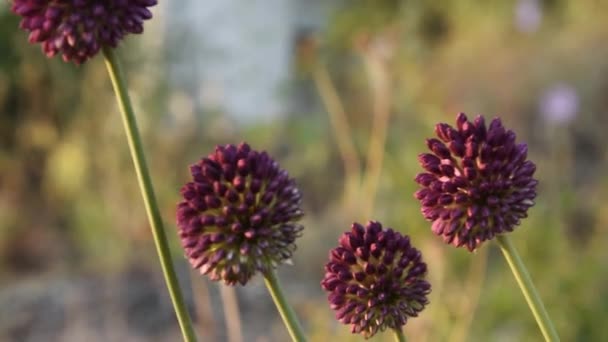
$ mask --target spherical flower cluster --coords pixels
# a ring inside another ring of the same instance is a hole
[[[345,324],[350,324],[352,333],[361,333],[366,339],[385,329],[401,329],[409,317],[415,317],[428,303],[427,296],[430,292],[431,285],[424,279],[428,268],[421,258],[421,253],[411,245],[408,237],[389,229],[384,230],[379,222],[370,221],[365,227],[354,222],[350,232],[346,232],[339,238],[339,246],[330,252],[330,260],[325,267],[326,272],[321,284],[323,289],[329,292],[330,307],[336,312],[336,319]]]
[[[432,221],[432,229],[435,234],[443,237],[445,242],[459,247],[464,246],[471,251],[475,250],[483,241],[488,240],[499,234],[512,231],[519,224],[521,219],[527,217],[527,210],[533,205],[538,181],[532,177],[536,169],[535,164],[527,159],[527,144],[517,144],[515,132],[504,128],[499,118],[493,119],[487,128],[483,117],[479,116],[472,122],[461,112],[457,117],[455,128],[445,123],[436,125],[436,133],[439,139],[427,139],[427,145],[432,153],[419,154],[419,161],[426,172],[420,174],[414,179],[422,188],[416,192],[415,197],[422,203],[422,213],[427,220]]]
[[[34,43],[41,43],[43,52],[50,57],[61,54],[64,61],[71,61],[77,64],[81,64],[98,53],[102,46],[116,47],[119,41],[128,33],[143,33],[143,21],[151,18],[152,14],[148,8],[157,4],[157,0],[13,0],[11,10],[16,14],[22,17],[20,27],[29,32],[29,42]]]
[[[296,222],[304,215],[301,209],[301,194],[294,181],[267,153],[254,151],[247,144],[243,143],[238,146],[230,145],[216,147],[215,152],[190,167],[193,180],[181,188],[183,199],[177,207],[177,220],[181,241],[191,265],[202,273],[209,275],[212,280],[222,280],[229,285],[239,283],[243,285],[258,271],[266,272],[289,259],[296,247],[294,242],[301,234],[303,227]]]

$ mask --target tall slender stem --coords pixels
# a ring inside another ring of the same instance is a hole
[[[470,331],[470,327],[474,319],[480,296],[482,292],[482,286],[485,280],[487,260],[488,258],[488,248],[483,248],[478,250],[475,257],[471,259],[471,265],[468,274],[467,281],[463,291],[469,295],[461,297],[462,300],[458,307],[462,309],[461,318],[451,334],[450,340],[456,342],[465,342],[469,340],[468,335]]]
[[[300,342],[306,341],[301,325],[295,313],[291,307],[287,302],[278,279],[274,270],[270,270],[264,274],[265,281],[266,285],[285,324],[293,341]]]
[[[238,301],[235,287],[223,284],[219,284],[220,290],[220,295],[222,299],[224,311],[224,316],[226,324],[226,334],[228,342],[243,342],[242,328]]]
[[[165,280],[185,342],[197,341],[196,340],[190,317],[184,302],[172,261],[168,244],[154,192],[145,157],[134,113],[128,93],[125,79],[118,58],[112,48],[104,47],[103,52],[107,69],[116,95],[124,126],[139,185],[145,205],[153,236]]]
[[[407,341],[403,332],[401,328],[396,328],[398,329],[393,329],[395,340],[397,342],[405,342]]]
[[[366,170],[363,185],[363,192],[367,201],[364,205],[363,210],[365,219],[373,215],[379,182],[382,174],[383,164],[386,148],[386,143],[388,127],[391,111],[391,100],[390,77],[385,60],[379,57],[372,51],[368,52],[364,52],[364,57],[372,94],[372,110],[373,116],[366,162]]]
[[[517,251],[506,233],[497,237],[498,243],[510,267],[533,314],[546,341],[554,342],[560,340],[556,330],[547,312],[526,268]]]
[[[201,277],[199,271],[191,268],[190,273],[190,282],[193,293],[193,298],[195,309],[195,315],[197,319],[193,326],[199,338],[204,341],[210,340],[213,341],[217,339],[217,328],[214,313],[215,312],[212,307],[210,293],[210,284],[208,279]]]
[[[345,110],[339,96],[326,67],[319,62],[318,66],[313,70],[313,79],[317,89],[327,111],[334,134],[339,152],[343,161],[345,174],[344,187],[344,198],[348,200],[359,197],[358,194],[361,172],[361,165],[353,139],[353,136]]]

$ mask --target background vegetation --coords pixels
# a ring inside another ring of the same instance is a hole
[[[272,153],[299,183],[304,194],[306,228],[292,266],[281,267],[281,275],[313,341],[354,341],[346,327],[336,324],[319,285],[328,251],[352,221],[378,220],[409,235],[425,255],[433,288],[428,308],[404,329],[411,341],[538,341],[542,337],[496,245],[489,242],[474,254],[443,245],[420,215],[413,178],[420,169],[415,156],[425,150],[424,138],[432,136],[435,122],[453,122],[457,112],[498,116],[529,145],[529,157],[538,164],[539,197],[529,216],[512,235],[526,262],[564,341],[607,341],[608,290],[608,196],[606,133],[608,129],[608,2],[598,0],[434,1],[363,0],[351,2],[334,2],[317,27],[294,32],[290,80],[279,90],[289,109],[274,119],[242,119],[220,110],[197,105],[206,100],[171,84],[171,65],[178,59],[199,58],[204,69],[205,53],[193,52],[175,31],[164,26],[170,6],[155,8],[156,19],[140,40],[132,37],[121,47],[160,204],[199,332],[209,341],[227,338],[217,286],[188,271],[174,233],[174,212],[181,185],[188,179],[188,165],[210,152],[214,145],[244,141]],[[47,60],[18,28],[18,20],[3,2],[0,11],[0,340],[15,341],[155,341],[175,341],[178,334],[162,280],[114,100],[101,57],[79,68],[54,60]],[[287,336],[258,278],[251,287],[237,289],[245,341],[285,341]],[[265,75],[247,75],[252,84]]]

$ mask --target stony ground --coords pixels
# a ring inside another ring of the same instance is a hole
[[[181,337],[163,281],[156,270],[132,269],[113,276],[83,275],[28,277],[5,282],[0,289],[0,341],[17,342],[60,341],[64,342],[129,341],[180,341]],[[245,341],[267,341],[280,340],[275,330],[277,319],[273,305],[266,293],[262,283],[258,281],[248,288],[238,288],[238,294]],[[227,341],[219,291],[216,284],[207,284],[211,309],[206,312],[212,317],[201,317],[201,310],[196,310],[191,288],[185,292],[186,299],[197,324],[196,328],[202,341]],[[177,272],[188,282],[188,270],[184,267]]]

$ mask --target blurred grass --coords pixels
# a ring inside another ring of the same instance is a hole
[[[543,18],[535,32],[525,32],[516,26],[514,12],[520,1],[454,1],[441,6],[434,2],[360,1],[341,6],[315,38],[314,58],[326,65],[351,125],[353,142],[360,160],[367,160],[374,101],[364,63],[366,50],[382,55],[390,77],[390,118],[374,209],[370,217],[408,234],[425,255],[434,289],[428,309],[406,326],[406,336],[415,341],[485,341],[540,340],[540,334],[507,266],[493,243],[475,254],[445,246],[432,233],[420,214],[413,179],[420,168],[415,156],[425,150],[424,138],[432,136],[435,122],[452,122],[457,111],[501,116],[505,125],[517,131],[519,140],[529,142],[530,158],[537,163],[540,188],[537,204],[512,236],[564,341],[607,341],[608,289],[608,195],[606,139],[607,120],[608,62],[608,3],[600,1],[527,1],[538,5]],[[81,68],[45,59],[17,28],[17,19],[0,8],[0,155],[0,282],[5,289],[27,277],[62,276],[86,273],[116,274],[135,262],[157,268],[143,209],[105,72],[98,59]],[[329,248],[353,220],[362,220],[366,193],[352,203],[344,195],[344,167],[330,122],[320,99],[310,109],[294,111],[275,121],[243,124],[219,111],[208,112],[197,107],[197,98],[180,88],[173,89],[167,79],[167,65],[178,51],[148,53],[140,48],[156,38],[144,35],[142,43],[132,38],[124,49],[130,79],[160,204],[168,229],[174,228],[174,210],[179,188],[188,178],[188,166],[220,144],[247,141],[256,148],[269,150],[298,181],[305,195],[306,229],[295,256],[295,267],[285,267],[285,279],[314,341],[351,340],[347,328],[335,323],[318,284]],[[540,113],[540,99],[547,89],[561,81],[574,89],[579,101],[574,121],[562,123],[550,121]],[[261,320],[271,341],[284,337],[279,321]],[[305,69],[300,75],[304,88],[315,88]],[[169,232],[176,257],[181,257],[175,233]],[[255,307],[243,311],[244,322],[256,315]],[[363,177],[370,166],[362,164]]]

